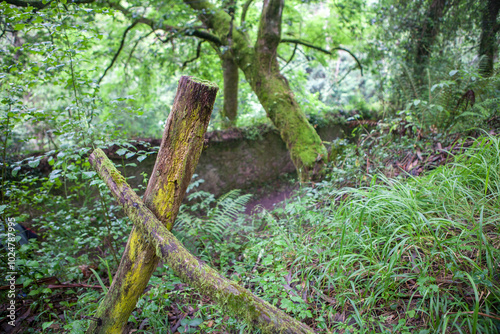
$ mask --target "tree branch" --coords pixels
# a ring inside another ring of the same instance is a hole
[[[247,0],[247,1],[243,6],[241,15],[240,24],[241,25],[243,25],[243,21],[244,23],[246,19],[247,10],[248,12],[249,7],[253,1],[254,0]]]
[[[284,66],[280,69],[282,70],[292,61],[295,55],[296,51],[298,47],[298,43],[295,43],[295,46],[291,56]]]
[[[264,53],[275,53],[280,42],[281,36],[281,25],[284,0],[264,0],[263,8],[261,16],[256,46],[262,50],[269,50]]]
[[[149,26],[154,30],[161,30],[172,33],[178,33],[182,34],[186,36],[191,36],[195,37],[214,43],[218,46],[221,46],[222,44],[221,40],[217,37],[207,32],[201,30],[190,28],[179,28],[162,24],[160,27],[154,20],[144,17],[137,18],[137,22],[142,23]],[[118,3],[109,3],[109,6],[119,11],[120,11],[128,17],[133,16],[129,9],[122,6]]]
[[[111,69],[122,50],[123,48],[126,37],[129,31],[133,28],[139,23],[138,21],[134,21],[129,27],[127,27],[123,34],[120,44],[120,45],[111,62],[107,68],[105,70],[103,74],[98,81],[98,84],[100,84],[102,80],[105,76],[107,73],[109,69]]]
[[[305,333],[314,334],[311,329],[234,282],[228,279],[191,254],[160,221],[129,186],[126,181],[106,156],[102,150],[96,149],[90,156],[89,160],[95,169],[106,184],[115,198],[122,206],[125,212],[133,222],[135,226],[150,243],[158,256],[162,258],[182,281],[197,289],[201,293],[217,303],[251,325],[263,329],[270,333],[286,333],[290,334]]]
[[[298,39],[283,39],[279,42],[282,43],[293,43],[297,45],[298,44],[314,49],[329,55],[333,55],[333,53],[332,52],[304,41],[302,41]],[[336,47],[330,50],[341,50],[346,52],[350,54],[354,59],[357,63],[361,72],[362,77],[363,75],[363,68],[360,62],[356,56],[349,50],[341,47]]]
[[[187,64],[192,62],[199,58],[200,57],[201,49],[201,45],[206,41],[199,41],[197,46],[197,50],[196,55],[195,57],[191,59],[186,61],[183,63],[181,68],[184,69],[184,68]]]

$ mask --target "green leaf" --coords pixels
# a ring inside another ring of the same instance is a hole
[[[23,283],[23,287],[25,288],[30,285],[33,281],[32,279],[26,279]]]
[[[88,172],[84,172],[82,173],[83,175],[83,179],[88,179],[94,176],[95,174],[96,176],[96,172],[92,171]]]
[[[39,265],[38,261],[31,260],[27,262],[27,266],[31,268],[38,268],[39,266]]]
[[[122,156],[128,152],[128,150],[124,148],[117,150],[116,153],[117,155]]]
[[[94,180],[90,183],[90,187],[91,186],[98,184],[101,184],[102,182],[100,179],[98,180]]]
[[[39,167],[38,166],[40,162],[40,161],[38,158],[37,160],[30,161],[29,160],[28,165],[33,168]]]
[[[90,269],[97,279],[102,288],[106,295],[108,292],[108,291],[107,287],[106,287],[98,274],[94,269],[90,268]]]
[[[146,156],[148,155],[142,155],[140,156],[136,159],[140,162],[141,162],[148,157]]]
[[[22,167],[17,166],[19,167],[15,167],[12,171],[12,175],[15,176],[16,176],[21,168]]]
[[[42,329],[45,330],[49,327],[55,322],[53,321],[49,322],[44,322],[42,325]]]
[[[22,30],[25,26],[25,24],[24,24],[18,23],[20,24],[15,24],[14,26],[14,30]]]
[[[7,207],[7,205],[0,205],[0,214],[2,214]]]
[[[449,72],[450,77],[451,76],[454,76],[458,71],[459,70],[453,70]]]
[[[127,153],[125,157],[128,159],[132,157],[137,153],[133,152],[130,152],[128,153]]]
[[[204,320],[200,318],[196,318],[194,319],[189,322],[189,326],[194,327],[199,326],[203,321]]]

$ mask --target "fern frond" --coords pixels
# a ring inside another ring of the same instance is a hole
[[[234,224],[238,224],[241,216],[244,212],[247,204],[251,198],[250,194],[241,195],[241,190],[233,190],[225,194],[215,201],[215,205],[205,211],[203,206],[199,204],[193,204],[189,209],[186,205],[181,206],[175,225],[176,230],[182,239],[196,246],[195,248],[204,247],[215,242],[220,242],[227,234],[228,230]],[[207,196],[207,194],[198,195],[194,192],[193,198],[205,197],[205,200],[213,200],[213,195]],[[199,209],[202,211],[195,211]]]

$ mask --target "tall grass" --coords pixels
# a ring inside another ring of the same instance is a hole
[[[264,233],[255,236],[246,252],[247,263],[259,262],[255,271],[246,273],[248,285],[258,290],[263,283],[268,286],[263,297],[277,304],[289,298],[294,304],[290,311],[301,310],[305,321],[319,329],[363,332],[480,333],[498,333],[500,329],[500,222],[500,139],[495,137],[484,137],[477,140],[471,149],[455,159],[454,163],[439,168],[422,177],[394,180],[378,176],[378,184],[368,188],[335,190],[331,184],[323,184],[322,189],[304,189],[304,196],[287,204],[284,210],[266,214],[267,228]],[[257,258],[263,249],[273,260],[265,263]],[[310,318],[304,308],[310,311]]]
[[[225,274],[321,333],[500,333],[500,195],[500,138],[488,136],[476,140],[474,145],[452,163],[429,172],[425,176],[390,179],[379,175],[373,178],[370,187],[337,189],[335,182],[326,181],[311,188],[304,188],[283,207],[250,218],[241,214],[248,197],[235,191],[217,201],[210,196],[189,207],[184,207],[177,222],[178,233],[196,253]],[[248,333],[246,325],[224,313],[222,309],[180,282],[168,267],[160,267],[150,282],[151,288],[142,298],[134,315],[137,326],[147,324],[149,332],[174,333]]]

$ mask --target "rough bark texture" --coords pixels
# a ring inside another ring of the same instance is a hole
[[[280,132],[281,137],[289,149],[291,158],[302,180],[308,180],[321,169],[323,162],[327,157],[327,151],[313,127],[309,123],[304,113],[296,101],[287,80],[280,73],[277,60],[277,50],[281,37],[281,22],[284,0],[264,0],[257,41],[253,46],[248,36],[238,29],[232,30],[230,50],[236,62],[259,99],[269,117]],[[200,19],[221,38],[229,34],[231,23],[231,17],[225,12],[217,8],[206,0],[195,1],[183,0],[194,9],[200,11]]]
[[[167,122],[154,169],[144,196],[144,201],[148,207],[164,225],[167,229],[171,229],[203,148],[204,137],[209,121],[218,88],[214,84],[187,77],[181,77],[172,109]],[[131,313],[135,307],[159,261],[151,244],[145,242],[141,234],[137,229],[133,228],[124,252],[121,262],[109,291],[96,313],[87,333],[121,333]],[[116,174],[118,185],[125,181]]]
[[[224,101],[222,117],[223,117],[225,127],[231,127],[235,125],[237,115],[238,103],[238,89],[239,77],[238,66],[235,62],[232,56],[231,52],[228,51],[221,55],[222,67],[223,71],[224,87]]]
[[[252,326],[256,327],[267,333],[314,333],[309,327],[297,321],[281,311],[222,275],[188,252],[182,245],[146,206],[128,185],[125,180],[106,156],[102,150],[96,149],[90,156],[90,161],[117,200],[123,207],[126,213],[134,223],[136,228],[150,243],[155,253],[165,261],[184,282],[197,289],[200,293],[209,298]]]
[[[500,9],[500,0],[489,0],[484,2],[484,5],[480,40],[479,55],[481,58],[479,67],[480,73],[484,76],[490,76],[493,72],[493,63],[495,56],[498,51],[498,47],[496,35],[500,27],[500,23],[497,23],[497,19]]]

